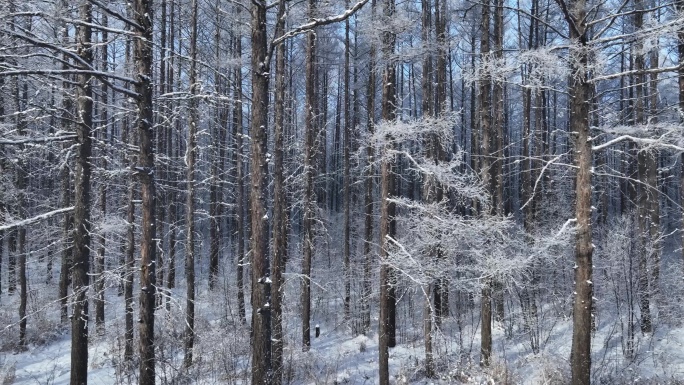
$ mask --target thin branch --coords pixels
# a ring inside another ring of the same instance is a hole
[[[31,143],[44,143],[62,141],[68,141],[76,139],[78,135],[72,134],[68,135],[65,135],[49,137],[25,138],[16,140],[4,139],[0,139],[0,145],[19,145]]]
[[[290,38],[308,32],[317,27],[343,21],[355,14],[359,10],[369,1],[367,0],[362,0],[341,14],[324,18],[314,18],[309,22],[301,25],[291,30],[279,37],[273,40],[271,44],[272,46],[276,46],[281,43]]]
[[[62,208],[38,215],[34,217],[8,224],[0,226],[0,231],[3,231],[18,227],[26,226],[27,225],[47,219],[53,216],[73,211],[75,206],[69,206],[71,207]]]
[[[606,142],[600,145],[592,146],[592,151],[599,151],[606,148],[618,143],[625,141],[631,141],[638,144],[645,145],[655,145],[655,147],[670,149],[679,152],[684,152],[684,148],[676,145],[667,143],[663,143],[661,140],[648,138],[641,138],[630,135],[622,135]]]

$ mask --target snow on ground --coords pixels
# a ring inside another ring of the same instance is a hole
[[[495,356],[492,370],[482,371],[477,364],[479,357],[479,329],[470,327],[464,328],[460,339],[454,334],[447,336],[440,333],[435,338],[436,361],[440,372],[440,379],[426,380],[421,372],[424,355],[419,330],[412,329],[400,331],[399,345],[390,351],[391,382],[398,384],[556,384],[567,378],[571,333],[570,318],[566,317],[555,321],[552,329],[545,334],[539,354],[533,354],[524,335],[506,336],[505,325],[497,324],[494,329],[494,344]],[[311,350],[303,353],[298,345],[296,322],[290,322],[288,330],[290,345],[285,352],[286,367],[290,369],[286,376],[294,384],[377,384],[377,334],[353,336],[345,325],[321,323],[321,337],[312,339]],[[658,327],[652,335],[637,334],[635,360],[626,363],[620,347],[620,334],[615,319],[605,319],[592,339],[594,379],[596,383],[612,384],[623,383],[643,383],[647,378],[663,384],[684,379],[684,327]],[[5,352],[0,353],[4,382],[21,385],[36,384],[69,384],[70,338],[65,334],[43,344],[32,344],[26,352]],[[103,385],[124,383],[117,375],[117,336],[109,334],[102,337],[91,335],[89,375],[89,384]],[[230,342],[213,339],[239,332],[233,327],[228,327],[218,319],[205,323],[204,327],[213,329],[213,333],[204,332],[199,340],[205,350],[208,344],[226,344]],[[221,376],[215,373],[210,376],[199,373],[191,383],[221,383]],[[443,330],[456,330],[454,318],[444,324]],[[114,321],[109,327],[113,329],[120,328]],[[220,307],[214,307],[216,316],[220,315]],[[245,383],[237,379],[226,383]],[[14,381],[9,380],[13,367]],[[160,376],[160,384],[168,383]],[[204,311],[211,307],[205,304]]]
[[[434,337],[435,362],[439,378],[426,380],[423,370],[424,350],[422,334],[422,295],[405,286],[398,304],[398,346],[390,350],[390,373],[393,384],[501,384],[560,385],[568,382],[571,337],[570,296],[546,294],[539,312],[538,338],[540,350],[534,355],[530,346],[530,333],[525,330],[514,295],[507,296],[505,321],[494,324],[494,355],[491,369],[480,369],[479,307],[478,298],[461,308],[453,307],[452,313]],[[185,300],[183,284],[173,291],[168,311],[165,306],[157,311],[157,384],[247,384],[249,380],[249,329],[239,321],[232,270],[227,265],[220,286],[215,292],[208,292],[206,282],[198,283],[195,355],[198,361],[190,374],[181,371]],[[367,336],[353,334],[354,327],[345,321],[342,313],[343,283],[335,269],[321,268],[327,261],[322,257],[315,272],[312,299],[312,325],[321,324],[321,337],[312,339],[311,349],[304,353],[299,345],[301,325],[298,317],[299,279],[296,273],[288,275],[285,299],[285,384],[377,384],[377,319],[372,320],[372,332]],[[684,329],[681,318],[683,302],[677,295],[662,296],[657,304],[653,303],[654,332],[643,336],[636,327],[633,359],[628,359],[623,355],[625,315],[617,311],[610,298],[609,286],[598,281],[598,299],[597,330],[592,337],[593,384],[661,384],[684,383]],[[25,352],[16,350],[18,295],[0,297],[0,334],[0,384],[64,385],[69,383],[70,353],[69,325],[59,325],[59,306],[54,300],[54,287],[33,279],[30,293],[28,328],[29,348]],[[96,335],[91,321],[89,384],[136,384],[137,363],[127,372],[123,366],[123,297],[117,296],[116,284],[111,284],[107,292],[106,334]],[[358,311],[359,304],[352,302],[352,311]],[[666,286],[663,292],[674,292],[672,287]],[[378,315],[373,303],[372,315]],[[668,277],[665,282],[679,282]]]

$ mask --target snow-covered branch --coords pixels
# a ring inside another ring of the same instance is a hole
[[[289,38],[308,32],[317,27],[343,21],[355,14],[359,10],[369,1],[367,0],[361,0],[353,6],[345,11],[341,14],[336,15],[323,18],[316,18],[289,31],[281,36],[274,39],[271,44],[273,46],[280,44]]]
[[[38,215],[34,217],[18,221],[0,226],[0,231],[3,231],[18,227],[24,226],[47,219],[53,216],[73,211],[75,206],[69,206],[71,207],[62,208]]]
[[[640,145],[673,150],[677,152],[684,152],[684,147],[678,145],[665,142],[663,140],[650,138],[642,138],[631,135],[621,135],[602,144],[591,147],[593,151],[599,151],[612,146],[618,143],[626,141],[631,141],[635,143]]]
[[[48,137],[25,138],[21,139],[0,139],[0,145],[19,145],[33,143],[45,143],[63,141],[67,141],[74,140],[78,137],[74,133],[69,135],[63,135]]]

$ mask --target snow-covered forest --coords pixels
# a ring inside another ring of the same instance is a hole
[[[5,384],[574,384],[681,384],[684,374],[684,0],[3,0],[0,4],[0,383]]]

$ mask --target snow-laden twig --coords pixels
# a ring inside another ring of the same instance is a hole
[[[0,145],[19,145],[33,143],[44,143],[62,141],[66,141],[75,140],[78,136],[74,134],[72,135],[49,136],[47,137],[25,138],[21,139],[0,139]]]
[[[0,231],[5,231],[17,227],[24,226],[47,219],[53,216],[69,212],[74,210],[74,206],[69,206],[71,207],[62,208],[38,215],[34,217],[18,221],[0,226]]]

